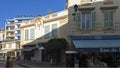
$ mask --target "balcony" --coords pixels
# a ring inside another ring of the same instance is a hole
[[[17,25],[20,25],[22,23],[20,22],[13,22]]]
[[[7,38],[12,38],[16,35],[6,35]]]
[[[20,33],[16,33],[18,34],[15,34],[15,36],[20,36]]]
[[[8,42],[15,41],[15,39],[7,39],[2,42]]]
[[[14,32],[16,30],[12,29],[8,29],[10,30],[6,30],[6,32]]]
[[[20,28],[15,28],[16,31],[20,31]]]
[[[18,39],[14,41],[19,42],[20,42],[20,39]]]
[[[10,24],[6,24],[6,26],[15,26],[15,24],[13,23],[8,23]]]

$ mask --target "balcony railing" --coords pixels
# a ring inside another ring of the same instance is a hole
[[[3,40],[3,42],[8,42],[15,41],[15,39],[5,39],[7,40]]]
[[[15,36],[20,36],[20,33],[16,33],[18,34],[15,34]]]
[[[44,16],[43,17],[44,20],[49,20],[54,18],[63,16],[68,14],[67,11],[68,10],[65,10],[57,12]]]
[[[16,30],[12,29],[10,29],[5,31],[9,32],[14,32]]]
[[[6,24],[6,26],[15,26],[15,24],[11,23],[13,24]]]
[[[9,37],[14,37],[16,35],[6,35],[7,39]]]
[[[20,25],[22,23],[18,22],[13,22],[16,24]]]
[[[16,28],[15,30],[20,30],[20,28]]]

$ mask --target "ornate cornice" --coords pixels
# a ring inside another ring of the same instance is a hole
[[[102,10],[106,10],[113,9],[117,9],[119,7],[117,6],[103,6],[99,8]]]
[[[28,24],[20,27],[21,28],[30,27],[31,26],[35,26],[35,24],[33,22],[32,24]]]
[[[39,26],[40,26],[44,24],[45,23],[47,23],[53,21],[64,19],[68,17],[68,15],[63,15],[65,16],[62,16],[50,19],[46,20],[44,20],[40,17],[38,17],[34,19],[33,20],[31,24],[27,24],[20,27],[21,28],[29,27],[32,26],[36,26],[34,27]]]
[[[95,7],[81,7],[83,8],[78,8],[79,11],[91,11],[95,9]]]
[[[68,17],[68,15],[63,16],[59,17],[58,17],[47,20],[44,21],[44,23],[45,23],[58,20],[63,19]]]

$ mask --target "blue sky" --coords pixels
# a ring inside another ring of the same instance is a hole
[[[47,11],[50,10],[54,11],[54,12],[62,10],[65,8],[65,0],[0,0],[0,28],[4,28],[5,22],[6,24],[6,19],[11,19],[16,17],[20,15],[30,15],[37,16],[37,14],[46,15]]]

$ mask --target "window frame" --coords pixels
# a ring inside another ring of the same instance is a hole
[[[103,17],[104,29],[113,29],[114,27],[114,10],[104,10],[103,13]],[[111,21],[109,13],[107,14],[108,16],[107,15],[108,19],[107,17],[108,21],[107,19],[107,24],[111,22],[113,22],[111,24],[113,25],[111,26],[106,25],[105,16],[105,12],[110,12],[108,11],[112,12],[112,19]]]
[[[58,36],[58,24],[57,23],[55,23],[51,25],[51,37],[57,37]],[[55,26],[53,27],[53,26]],[[54,28],[54,27],[56,27]],[[55,33],[56,33],[56,34]]]
[[[24,40],[29,40],[29,30],[30,29],[25,29],[24,32],[25,32],[24,35]],[[27,34],[26,32],[28,30]]]

